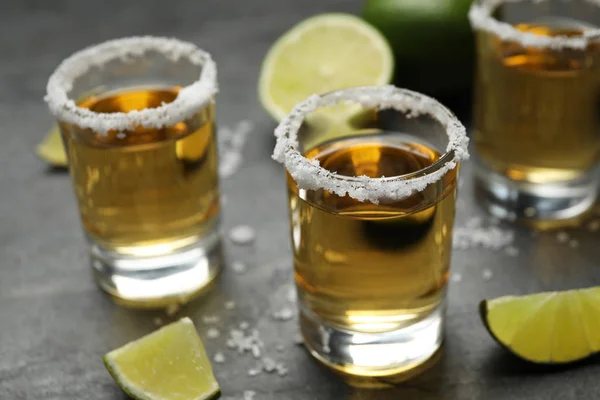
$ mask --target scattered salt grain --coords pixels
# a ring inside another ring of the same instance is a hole
[[[457,283],[462,281],[462,275],[459,273],[453,273],[451,277],[451,281]]]
[[[280,321],[286,321],[291,320],[294,314],[291,308],[285,307],[281,309],[281,310],[273,312],[272,316],[275,320]]]
[[[600,230],[600,220],[593,220],[587,224],[587,227],[588,231],[593,232]]]
[[[255,239],[256,235],[254,228],[247,225],[239,225],[232,228],[229,232],[229,237],[232,242],[237,245],[248,245],[252,243]]]
[[[271,373],[275,371],[277,367],[277,363],[272,359],[268,357],[264,357],[262,360],[264,372]]]
[[[218,352],[214,355],[213,359],[215,363],[221,363],[225,362],[225,357],[223,353],[222,352]]]
[[[277,364],[276,369],[279,376],[283,376],[287,375],[288,371],[288,370],[282,363],[278,363],[280,364]]]
[[[247,390],[243,392],[243,400],[253,400],[255,395],[256,395],[256,392],[251,390]]]
[[[240,329],[244,330],[249,328],[249,323],[245,321],[242,321],[239,326],[240,328]]]
[[[248,120],[244,120],[240,122],[232,129],[225,127],[220,129],[217,136],[219,141],[219,175],[224,178],[228,178],[237,172],[243,161],[242,151],[248,135],[251,131],[254,125]]]
[[[579,246],[579,242],[577,240],[573,239],[569,241],[569,246],[572,248],[578,248]]]
[[[172,317],[176,314],[177,314],[180,309],[180,308],[179,304],[175,303],[172,303],[166,307],[165,312],[168,317]]]
[[[492,271],[489,269],[485,269],[482,271],[482,275],[483,279],[487,281],[492,279],[493,275]]]
[[[512,244],[514,240],[514,232],[494,225],[484,226],[483,222],[480,217],[475,217],[468,220],[463,227],[456,227],[454,231],[453,240],[453,248],[457,250],[466,250],[479,247],[489,250],[498,251]]]
[[[253,357],[258,359],[259,358],[261,357],[261,352],[260,348],[257,344],[253,344],[251,348],[251,350]]]
[[[231,266],[232,266],[233,271],[237,273],[238,274],[242,274],[246,272],[247,268],[246,264],[245,264],[242,262],[238,261],[234,261]]]
[[[568,242],[569,238],[569,234],[563,231],[561,231],[557,233],[556,238],[559,243],[564,243]]]
[[[284,346],[282,344],[278,344],[276,347],[276,350],[279,352],[283,352],[284,350]]]
[[[215,339],[219,337],[220,336],[220,332],[218,329],[214,328],[210,328],[207,332],[207,337],[211,339]]]
[[[252,377],[257,375],[260,374],[261,370],[260,368],[253,368],[249,369],[248,372],[247,372],[249,376],[253,376]]]
[[[513,257],[514,257],[518,256],[519,252],[519,249],[513,246],[510,246],[505,249],[505,253],[510,256]]]
[[[161,326],[163,324],[163,320],[159,317],[157,317],[153,319],[153,321],[154,325],[159,326]]]
[[[224,306],[226,310],[233,310],[235,308],[235,304],[234,301],[229,301],[225,302]]]
[[[208,315],[210,316],[204,316],[203,315],[202,320],[204,324],[215,324],[219,322],[220,320],[221,319],[217,316],[212,316]]]
[[[259,331],[254,330],[248,335],[245,334],[243,330],[235,329],[230,329],[230,336],[226,343],[227,347],[233,350],[237,350],[238,353],[241,354],[248,352],[257,352],[253,349],[256,347],[260,350],[263,346],[263,343],[258,332]]]
[[[295,302],[297,299],[296,289],[293,285],[291,286],[290,286],[287,292],[287,294],[286,296],[288,301],[293,302]]]

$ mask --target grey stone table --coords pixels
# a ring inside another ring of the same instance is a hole
[[[579,399],[600,399],[600,363],[591,361],[568,368],[538,368],[520,362],[499,348],[488,336],[479,319],[476,304],[485,297],[600,284],[598,235],[583,229],[568,232],[580,245],[575,249],[558,242],[555,233],[534,234],[523,228],[514,228],[518,257],[477,247],[454,252],[453,265],[456,278],[450,288],[445,351],[440,362],[420,377],[391,389],[372,391],[350,387],[312,361],[302,347],[294,344],[295,321],[274,321],[272,313],[292,304],[289,297],[292,274],[283,169],[270,159],[273,123],[256,101],[256,84],[261,60],[270,44],[292,24],[309,15],[327,11],[357,12],[360,1],[319,0],[239,1],[215,0],[175,1],[34,1],[2,0],[0,7],[0,400],[125,399],[104,368],[100,357],[106,352],[155,329],[155,318],[168,319],[163,312],[140,312],[120,308],[94,286],[87,263],[84,244],[68,175],[50,170],[32,154],[34,147],[53,122],[42,100],[47,77],[62,59],[86,45],[117,37],[140,34],[176,36],[194,42],[213,53],[219,65],[220,93],[218,97],[219,124],[230,127],[247,118],[255,125],[244,149],[244,164],[236,174],[221,183],[225,197],[223,230],[245,223],[258,230],[255,245],[241,248],[226,242],[227,264],[239,259],[249,265],[245,275],[226,270],[213,291],[183,308],[177,316],[188,315],[194,319],[211,355],[223,350],[227,361],[214,367],[225,399],[241,399],[245,390],[255,390],[257,399]],[[225,347],[228,329],[245,321],[261,332],[267,354],[284,363],[290,371],[285,377],[265,373],[252,377],[246,372],[256,364],[251,355],[237,356]],[[470,180],[470,165],[464,166],[457,227],[481,213],[474,202]],[[218,339],[208,339],[204,316],[220,315]],[[236,309],[225,310],[224,303],[233,299]]]

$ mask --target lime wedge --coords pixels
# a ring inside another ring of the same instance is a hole
[[[43,160],[55,167],[68,167],[67,157],[64,148],[59,128],[56,124],[47,134],[37,147],[36,150],[36,154]]]
[[[305,100],[308,96],[354,86],[383,85],[391,81],[394,63],[392,51],[385,38],[374,28],[363,20],[355,16],[346,14],[324,14],[307,19],[292,28],[276,41],[267,54],[262,65],[259,82],[259,97],[263,106],[272,117],[279,121],[299,102]]]
[[[186,317],[109,353],[104,356],[104,364],[121,389],[128,395],[137,400],[198,400],[215,399],[220,396],[220,388],[214,376],[203,345],[191,320]]]
[[[523,296],[507,296],[481,302],[480,307],[481,316],[485,325],[496,341],[520,358],[536,363],[553,364],[569,363],[583,359],[600,351],[600,287],[557,292],[549,292]]]

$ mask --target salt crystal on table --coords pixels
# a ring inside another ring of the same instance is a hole
[[[268,357],[264,357],[262,360],[263,364],[263,368],[265,372],[270,373],[275,371],[277,366],[277,363],[272,359]]]
[[[289,308],[285,307],[280,310],[273,313],[273,318],[276,320],[282,321],[286,321],[292,319],[293,315],[293,311]]]
[[[174,316],[180,309],[180,307],[178,304],[174,303],[169,305],[168,305],[165,310],[166,315],[170,317]]]
[[[237,245],[248,245],[252,243],[255,239],[256,235],[254,228],[247,225],[239,225],[232,228],[229,232],[229,237],[232,242]]]
[[[559,243],[565,243],[569,240],[569,236],[567,232],[562,231],[557,233],[556,237]]]
[[[243,274],[247,269],[247,265],[242,262],[238,261],[234,261],[231,266],[235,273],[236,272],[238,274]]]
[[[218,352],[214,355],[213,359],[215,363],[221,363],[225,362],[225,357],[223,353],[222,352]]]
[[[244,391],[243,396],[243,400],[253,400],[255,395],[256,395],[256,392],[251,390],[246,390],[248,391]]]
[[[484,269],[486,270],[483,270],[482,275],[484,280],[490,280],[492,278],[493,274],[491,270],[487,269]]]
[[[203,316],[202,319],[203,323],[208,324],[215,324],[219,322],[220,320],[221,319],[217,316]]]
[[[587,228],[590,232],[595,232],[599,230],[600,228],[600,220],[595,220],[588,223]]]
[[[220,333],[218,329],[214,328],[210,328],[207,332],[207,337],[213,339],[215,339],[219,337],[220,335]]]
[[[283,376],[287,375],[288,371],[288,370],[283,364],[279,363],[276,368],[277,372],[279,376]]]
[[[233,310],[235,307],[235,303],[232,301],[229,301],[225,302],[224,306],[226,310]]]

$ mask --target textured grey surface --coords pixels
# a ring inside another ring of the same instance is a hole
[[[119,308],[94,286],[87,263],[85,248],[68,175],[49,171],[32,151],[53,121],[41,100],[48,75],[63,58],[83,47],[106,39],[136,34],[172,35],[191,41],[212,52],[218,62],[221,91],[218,100],[219,124],[229,127],[246,118],[256,126],[245,148],[243,169],[221,183],[225,194],[224,231],[239,223],[256,227],[259,236],[253,247],[236,247],[226,242],[227,261],[242,260],[250,266],[244,276],[226,270],[212,292],[184,308],[179,314],[194,318],[210,354],[222,349],[228,360],[214,367],[226,399],[241,399],[244,390],[255,390],[257,399],[407,399],[600,399],[600,363],[589,362],[568,368],[549,369],[530,366],[505,353],[487,335],[477,315],[477,302],[485,297],[600,284],[598,235],[579,230],[570,232],[581,243],[576,251],[557,242],[555,233],[535,235],[524,229],[516,229],[519,257],[478,249],[454,252],[453,268],[463,279],[450,287],[445,353],[441,361],[425,374],[393,389],[373,391],[349,387],[312,361],[302,348],[294,344],[295,321],[275,322],[270,314],[288,304],[291,270],[283,170],[270,159],[273,124],[256,101],[256,83],[260,63],[270,43],[293,23],[309,15],[325,11],[358,11],[360,1],[319,1],[315,0],[243,1],[206,0],[184,1],[3,1],[0,5],[0,304],[0,400],[27,399],[64,400],[75,399],[125,399],[102,365],[102,354],[153,330],[156,316],[166,319],[163,312],[138,312]],[[286,377],[263,374],[250,378],[246,371],[255,364],[251,356],[237,356],[225,347],[227,329],[245,320],[260,331],[270,356],[283,361],[290,370]],[[457,225],[480,213],[472,196],[469,165],[465,165]],[[209,339],[201,316],[220,315],[221,338]],[[235,300],[236,310],[225,311],[224,301]],[[489,281],[482,278],[484,267],[494,272]]]

